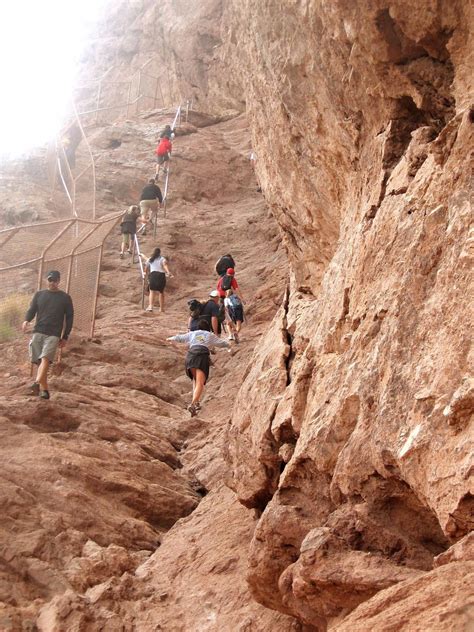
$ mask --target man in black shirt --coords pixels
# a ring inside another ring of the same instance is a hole
[[[146,226],[150,219],[150,212],[157,213],[158,209],[158,204],[161,204],[163,200],[160,188],[156,185],[155,180],[153,177],[143,189],[140,196],[140,202],[141,220],[142,224],[145,224],[145,228],[142,234],[145,234]]]
[[[220,305],[220,299],[219,294],[216,290],[212,290],[209,295],[209,300],[205,304],[201,313],[201,318],[206,318],[210,324],[212,332],[219,336],[221,330],[221,324],[219,318],[221,310]]]
[[[54,361],[57,348],[65,345],[73,325],[74,310],[71,297],[66,293],[58,289],[60,278],[60,271],[51,271],[47,273],[48,289],[36,292],[28,309],[21,329],[26,332],[29,323],[36,315],[36,320],[32,338],[29,346],[31,362],[38,365],[36,380],[31,387],[32,394],[38,395],[45,400],[50,398],[47,380],[47,375],[50,363]]]

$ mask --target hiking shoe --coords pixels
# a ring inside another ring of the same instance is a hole
[[[50,400],[50,395],[48,390],[42,390],[40,393],[40,398],[48,400],[49,398]]]
[[[228,339],[228,340],[232,341],[234,340],[234,336],[233,334],[229,334]]]
[[[38,396],[40,392],[40,386],[38,382],[34,382],[30,387],[30,394],[36,396]]]
[[[193,417],[196,416],[198,411],[195,405],[194,404],[190,404],[187,409],[190,413],[192,418]]]
[[[122,259],[124,258],[124,254],[122,253],[120,253],[119,258]]]
[[[200,402],[195,402],[194,406],[196,411],[200,412],[199,411],[201,410],[201,406]]]
[[[147,312],[153,312],[153,307],[148,307],[144,310]]]
[[[234,339],[236,344],[239,344],[239,337],[237,333],[234,334]]]

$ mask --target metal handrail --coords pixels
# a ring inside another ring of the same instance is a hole
[[[176,114],[173,120],[173,122],[171,126],[172,131],[173,130],[176,128],[178,120],[180,120],[181,116],[181,104],[180,104],[177,109]]]
[[[92,216],[94,220],[96,216],[96,180],[95,163],[91,148],[85,133],[79,116],[74,102],[71,103],[73,107],[76,120],[78,125],[83,139],[86,145],[89,154],[92,171],[92,188],[93,192],[92,201]],[[84,169],[77,177],[74,181],[74,186],[77,179],[83,174],[86,169]]]

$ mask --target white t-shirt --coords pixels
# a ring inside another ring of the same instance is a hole
[[[166,262],[166,258],[162,256],[161,256],[157,258],[152,262],[148,259],[147,263],[148,268],[149,266],[150,272],[157,272],[166,273],[166,272],[163,266]]]
[[[230,347],[230,344],[226,340],[222,340],[213,333],[205,330],[196,330],[183,334],[178,334],[169,338],[171,340],[178,342],[188,343],[189,347],[197,345],[206,347],[212,350],[214,346],[223,347]]]
[[[241,301],[240,300],[237,295],[232,295],[224,299],[224,304],[226,308],[234,308],[242,305]]]

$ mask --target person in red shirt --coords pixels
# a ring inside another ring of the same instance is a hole
[[[166,170],[165,163],[169,161],[171,154],[172,150],[172,146],[171,142],[167,136],[161,138],[159,143],[155,151],[157,157],[156,176],[158,177],[161,165],[163,165],[163,169],[166,174]]]
[[[232,268],[228,268],[225,275],[221,276],[217,284],[217,290],[221,299],[224,299],[226,296],[226,290],[232,289],[233,291],[240,299],[243,303],[243,299],[236,279],[235,278],[235,270]]]

